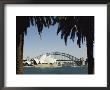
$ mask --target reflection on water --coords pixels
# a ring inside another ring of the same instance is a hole
[[[86,66],[84,67],[65,67],[51,68],[40,68],[36,67],[38,68],[34,67],[24,67],[24,74],[87,74],[88,72],[88,67]]]

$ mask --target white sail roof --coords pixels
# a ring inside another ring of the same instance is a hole
[[[42,63],[52,63],[56,62],[57,59],[55,59],[50,55],[48,56],[46,54],[42,55],[42,57],[38,60]]]

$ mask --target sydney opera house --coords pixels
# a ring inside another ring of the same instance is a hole
[[[24,66],[28,66],[41,67],[58,67],[69,66],[73,67],[80,66],[86,66],[87,65],[87,61],[86,60],[82,60],[84,59],[82,58],[76,60],[70,59],[63,60],[65,59],[58,59],[54,57],[51,55],[43,54],[45,55],[43,55],[39,58],[36,57],[36,58],[29,59],[29,58],[23,61]]]

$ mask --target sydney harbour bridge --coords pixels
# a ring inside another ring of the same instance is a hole
[[[85,61],[83,57],[81,58],[76,58],[76,57],[66,53],[56,52],[49,52],[51,53],[46,53],[38,56],[33,59],[37,60],[35,59],[39,60],[39,63],[42,59],[46,59],[46,57],[49,61],[50,59],[50,63],[57,63],[58,65],[69,66],[86,66],[88,64],[86,59]]]

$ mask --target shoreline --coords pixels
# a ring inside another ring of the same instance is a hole
[[[59,68],[62,67],[60,68],[67,67],[69,66],[43,66],[38,65],[40,66],[35,65],[33,66],[22,66],[25,67],[32,68],[30,67],[39,68]],[[71,67],[75,67],[73,68],[78,67],[89,67],[87,66],[70,66]]]

